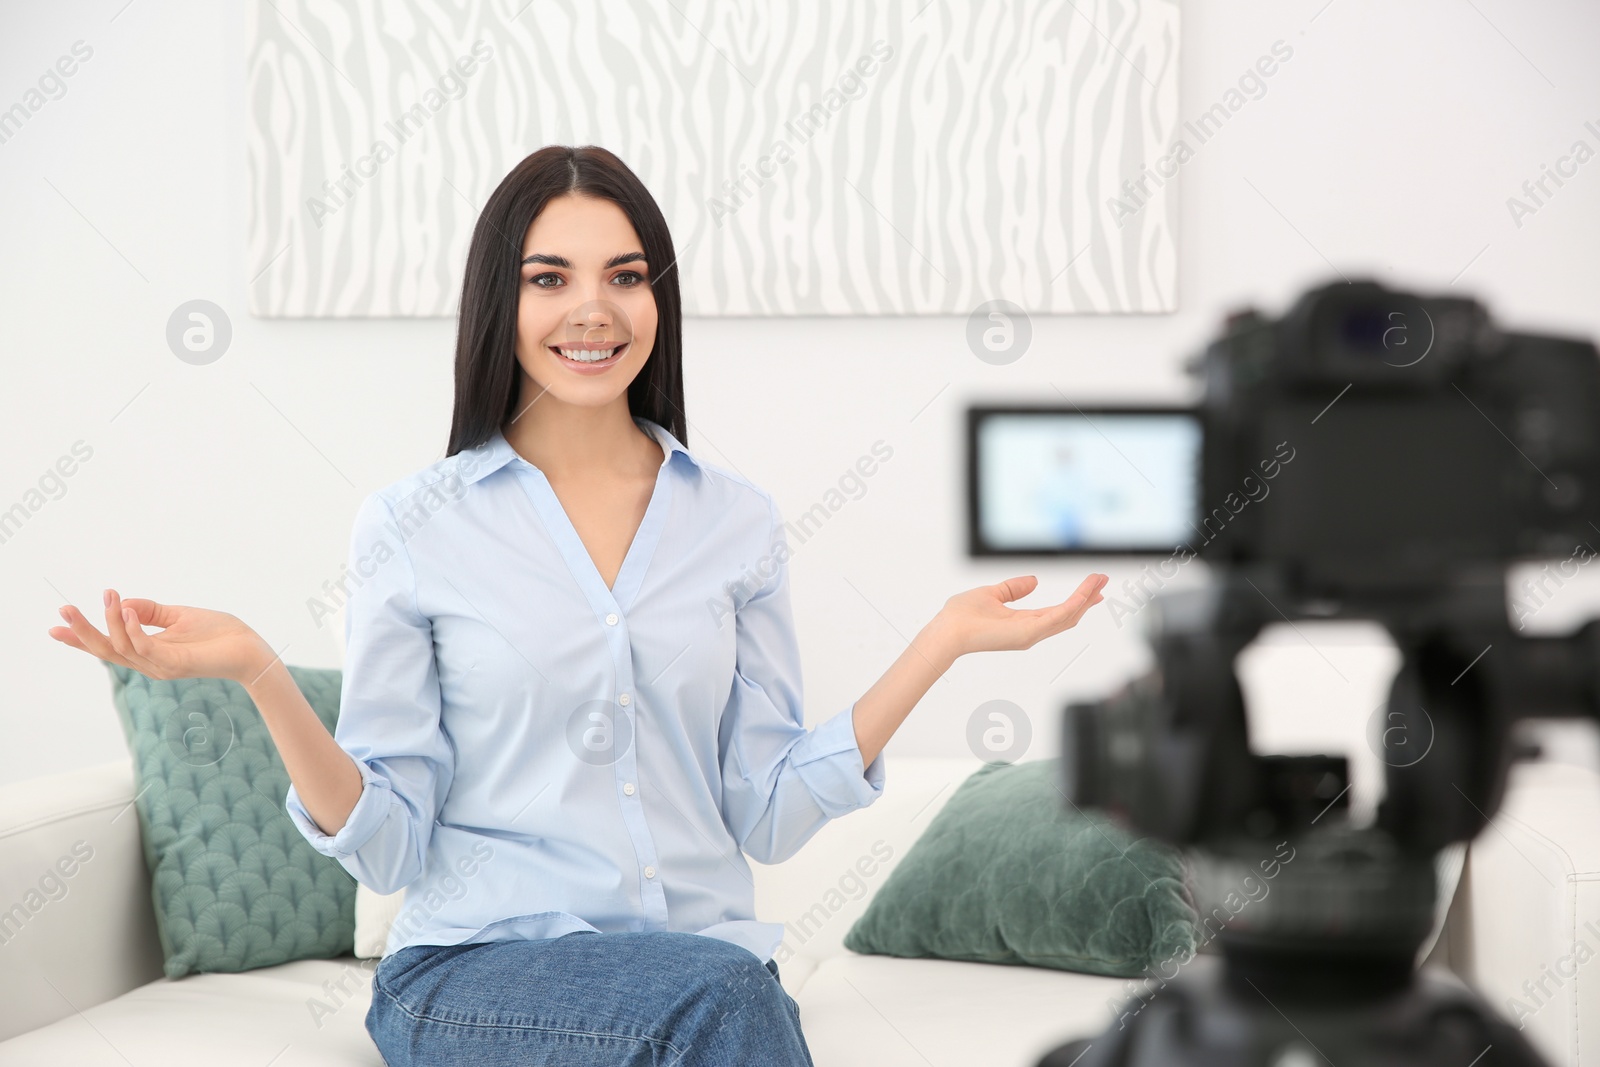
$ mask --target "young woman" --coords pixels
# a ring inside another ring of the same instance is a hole
[[[341,714],[330,736],[265,640],[230,614],[105,594],[105,634],[69,605],[52,637],[155,678],[226,677],[244,685],[259,708],[292,778],[285,809],[307,840],[376,892],[407,891],[377,972],[366,1026],[388,1064],[810,1065],[796,1005],[777,980],[781,924],[755,920],[747,855],[771,864],[791,856],[824,824],[882,795],[882,748],[934,681],[965,652],[1023,649],[1073,626],[1099,598],[1106,576],[1092,573],[1064,603],[1031,610],[1005,606],[1036,588],[1030,575],[954,595],[864,696],[808,732],[802,725],[801,674],[791,615],[786,528],[769,493],[685,448],[680,301],[672,241],[659,208],[634,173],[604,148],[548,146],[525,158],[491,194],[472,235],[459,313],[454,411],[446,458],[365,498],[350,546]]]

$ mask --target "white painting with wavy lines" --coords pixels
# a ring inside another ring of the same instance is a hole
[[[517,161],[547,143],[604,145],[636,171],[661,205],[679,252],[685,313],[697,315],[967,314],[989,300],[1007,300],[1032,313],[1166,312],[1175,309],[1176,183],[1145,184],[1135,198],[1125,191],[1177,136],[1177,0],[883,0],[768,3],[528,0],[464,3],[256,0],[248,65],[251,312],[261,316],[453,316],[469,237],[485,197]]]

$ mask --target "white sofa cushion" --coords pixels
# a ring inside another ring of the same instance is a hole
[[[848,954],[842,939],[896,866],[964,780],[983,763],[975,758],[900,757],[886,759],[884,794],[872,804],[825,825],[794,857],[779,865],[752,864],[757,914],[763,920],[784,923],[788,930],[775,956],[782,970],[794,969],[802,977],[826,959]]]
[[[174,980],[161,978],[121,997],[0,1044],[0,1067],[124,1067],[147,1064],[165,1067],[280,1067],[383,1067],[382,1059],[365,1030],[373,962],[351,956],[333,960],[306,960],[235,974],[197,974]],[[795,996],[816,1067],[927,1067],[928,1063],[983,1064],[987,1067],[1034,1067],[1042,1053],[1070,1037],[1099,1032],[1115,1021],[1108,1005],[1122,990],[1118,980],[1035,968],[934,960],[908,960],[848,953],[823,963]]]
[[[399,913],[405,894],[403,889],[390,894],[379,894],[358,882],[355,905],[354,955],[361,958],[379,959],[385,954],[388,934]]]
[[[907,959],[845,952],[818,965],[795,996],[816,1067],[859,1065],[875,1067],[926,1067],[930,1064],[969,1064],[987,1067],[1035,1067],[1043,1054],[1074,1037],[1092,1037],[1117,1023],[1113,1009],[1128,983],[1119,980],[1043,968],[932,959]]]
[[[1600,1032],[1600,776],[1587,767],[1546,762],[1514,764],[1501,810],[1470,847],[1467,869],[1471,956],[1468,968],[1472,981],[1493,1009],[1523,1028],[1523,1033],[1554,1066],[1565,1067],[1594,1062],[1595,1033]]]
[[[238,973],[191,974],[176,980],[163,977],[117,998],[0,1044],[0,1067],[155,1067],[266,1067],[383,1067],[383,1060],[364,1027],[373,963],[351,956],[328,960],[304,960]]]

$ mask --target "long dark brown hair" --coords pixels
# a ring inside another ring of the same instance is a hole
[[[446,457],[486,442],[514,416],[521,370],[515,352],[523,240],[530,225],[553,197],[571,193],[612,200],[623,210],[641,241],[658,316],[654,345],[645,366],[628,387],[630,414],[655,421],[687,445],[686,418],[683,405],[681,304],[673,243],[662,212],[639,178],[612,152],[597,146],[549,145],[530,154],[509,172],[487,200],[474,229],[466,263],[458,318],[453,415]]]

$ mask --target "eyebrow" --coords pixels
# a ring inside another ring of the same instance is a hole
[[[564,256],[536,253],[526,257],[522,261],[523,265],[538,263],[555,266],[572,270],[572,263]],[[613,256],[604,264],[603,269],[610,269],[625,263],[636,261],[645,261],[647,257],[641,252],[636,251],[628,253],[623,253]]]

